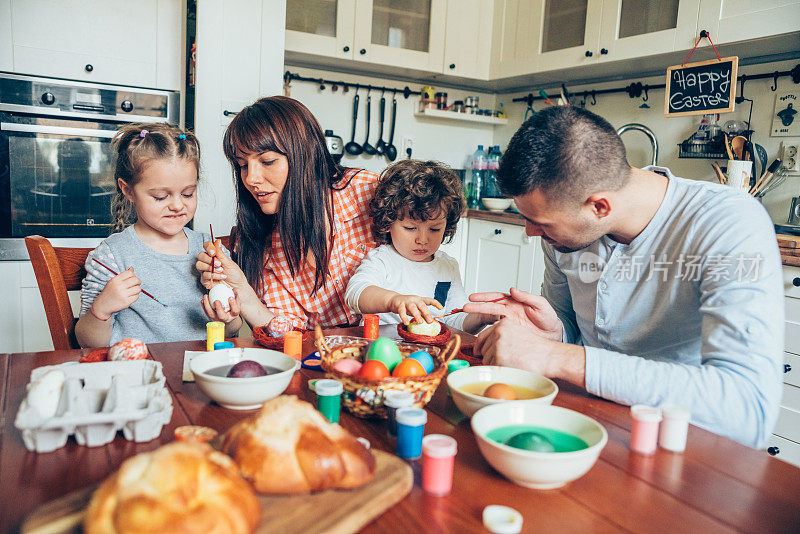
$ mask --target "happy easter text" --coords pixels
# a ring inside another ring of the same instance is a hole
[[[706,107],[724,107],[728,105],[729,97],[731,69],[723,72],[706,72],[694,73],[676,69],[672,74],[672,83],[677,85],[682,90],[670,95],[670,109],[677,111],[685,108]],[[687,90],[699,94],[686,94]]]

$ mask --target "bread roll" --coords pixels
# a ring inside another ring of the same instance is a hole
[[[173,442],[152,452],[140,454],[125,461],[117,472],[104,481],[92,496],[84,522],[85,534],[142,534],[146,533],[219,534],[244,534],[252,532],[259,523],[261,513],[256,494],[247,482],[241,478],[233,461],[223,454],[212,449],[209,445],[193,442]]]
[[[232,457],[239,466],[242,476],[251,481],[258,492],[274,494],[297,493],[324,490],[330,488],[351,488],[360,486],[371,480],[375,469],[375,460],[371,453],[349,433],[337,424],[331,424],[311,405],[292,396],[280,396],[265,403],[259,412],[252,418],[238,423],[224,435],[221,450]]]

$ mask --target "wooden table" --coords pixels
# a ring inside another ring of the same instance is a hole
[[[410,495],[364,529],[363,533],[482,532],[481,513],[486,504],[506,504],[523,513],[526,532],[600,532],[623,531],[650,532],[728,532],[734,530],[771,533],[800,531],[800,469],[768,455],[691,426],[686,453],[676,454],[660,450],[650,458],[633,453],[628,448],[630,422],[627,408],[589,395],[567,384],[559,383],[561,390],[553,404],[577,410],[600,421],[608,429],[609,440],[596,465],[583,477],[557,490],[539,491],[516,486],[494,471],[482,458],[468,423],[451,424],[455,408],[441,386],[430,404],[426,433],[451,434],[458,442],[453,491],[449,497],[433,497],[424,493],[417,482]],[[182,383],[181,374],[184,350],[203,350],[204,342],[150,344],[151,355],[162,364],[174,402],[173,417],[158,439],[138,445],[119,437],[106,446],[93,448],[78,446],[71,438],[63,449],[42,454],[27,451],[13,423],[32,369],[39,366],[77,360],[81,351],[61,351],[0,356],[0,405],[2,409],[2,433],[0,437],[0,532],[14,532],[27,514],[37,506],[69,492],[101,481],[129,457],[172,441],[174,428],[186,424],[205,425],[223,431],[251,413],[239,413],[219,407],[202,394],[194,383]],[[367,438],[375,448],[392,451],[383,424],[342,415],[342,425],[355,434]],[[313,401],[305,382],[321,374],[301,369],[286,392]],[[238,346],[255,346],[250,338],[236,341]],[[382,332],[391,336],[392,328]]]

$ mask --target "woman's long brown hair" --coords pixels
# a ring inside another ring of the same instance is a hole
[[[237,226],[234,238],[235,259],[242,269],[250,285],[260,294],[263,290],[264,266],[270,252],[272,231],[278,230],[291,275],[295,276],[308,254],[312,254],[316,265],[314,293],[327,282],[329,251],[326,227],[333,228],[333,211],[331,191],[344,174],[344,169],[335,162],[327,149],[323,132],[316,119],[302,103],[287,97],[275,96],[261,99],[241,110],[228,127],[223,137],[223,151],[232,165],[237,194]],[[275,215],[266,215],[243,183],[237,160],[249,154],[258,154],[271,150],[284,155],[288,161],[288,174]]]

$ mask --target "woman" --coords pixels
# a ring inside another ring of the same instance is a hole
[[[308,329],[318,323],[323,326],[354,324],[358,318],[345,304],[343,296],[350,277],[369,250],[376,246],[371,235],[368,206],[379,176],[367,171],[344,168],[335,163],[329,153],[319,124],[307,108],[292,98],[277,96],[260,99],[237,114],[224,134],[223,149],[233,168],[237,191],[237,225],[232,240],[233,261],[221,254],[216,255],[213,282],[223,280],[233,286],[238,299],[228,313],[217,300],[213,307],[205,297],[203,304],[209,317],[225,321],[239,312],[252,327],[265,325],[271,334],[278,335],[295,328]],[[211,258],[214,248],[207,242],[206,251],[199,254],[197,265],[206,288],[212,285]]]

